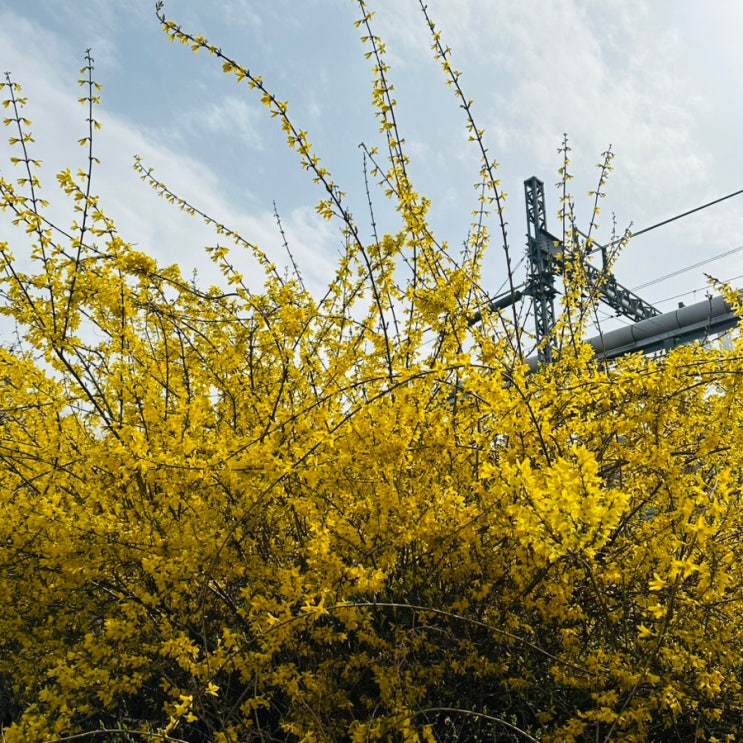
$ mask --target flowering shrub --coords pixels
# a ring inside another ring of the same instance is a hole
[[[225,71],[257,93],[324,194],[317,210],[341,225],[346,248],[324,298],[312,297],[297,274],[286,278],[258,248],[175,195],[138,161],[140,175],[177,206],[210,222],[223,243],[208,250],[228,288],[203,290],[125,242],[91,190],[97,83],[88,57],[83,82],[90,130],[82,140],[91,168],[56,176],[75,209],[75,222],[65,230],[47,221],[20,86],[8,76],[3,86],[15,168],[0,179],[1,206],[34,243],[29,270],[0,242],[2,309],[23,332],[22,346],[0,350],[0,593],[0,709],[7,743],[60,740],[301,741],[599,741],[736,740],[741,736],[743,629],[743,511],[739,507],[743,443],[742,396],[743,348],[682,347],[658,359],[630,356],[602,366],[578,340],[591,293],[574,270],[555,335],[556,361],[529,374],[524,333],[505,312],[490,312],[479,279],[490,211],[504,237],[503,202],[494,167],[437,29],[427,15],[434,50],[464,110],[470,138],[482,154],[481,199],[468,243],[459,255],[451,255],[428,228],[426,199],[414,191],[396,121],[383,44],[372,32],[372,15],[360,0],[362,34],[374,67],[373,101],[388,148],[384,158],[368,150],[374,173],[397,207],[402,227],[365,244],[344,204],[343,196],[280,100],[246,68],[157,12],[169,37],[217,56]],[[229,244],[251,252],[266,270],[263,291],[252,291]]]

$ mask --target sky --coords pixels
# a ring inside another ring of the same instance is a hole
[[[613,214],[619,228],[641,229],[743,188],[743,151],[738,140],[743,102],[743,4],[738,0],[517,0],[427,0],[428,10],[449,47],[477,121],[496,160],[507,199],[508,242],[516,263],[525,253],[524,180],[534,175],[545,182],[548,226],[557,233],[559,149],[564,132],[570,141],[578,226],[587,229],[601,154],[610,146],[615,155],[596,239],[609,239]],[[71,207],[55,191],[55,172],[85,166],[85,151],[78,146],[87,113],[77,102],[79,73],[88,47],[95,61],[95,78],[102,86],[95,151],[101,162],[94,174],[94,187],[123,237],[165,264],[179,263],[184,273],[210,285],[219,279],[202,249],[218,240],[207,227],[175,210],[141,182],[131,167],[135,154],[181,196],[262,247],[280,266],[288,262],[274,214],[274,203],[291,249],[310,287],[319,295],[331,276],[343,241],[336,226],[318,218],[313,207],[323,196],[286,146],[283,134],[252,91],[224,75],[217,60],[168,41],[155,17],[153,0],[0,0],[0,65],[24,88],[35,141],[33,155],[43,161],[42,182],[54,218],[64,225],[72,221]],[[371,236],[359,144],[381,144],[371,104],[371,66],[354,23],[361,13],[353,0],[166,0],[166,13],[186,30],[202,34],[262,79],[280,99],[289,101],[289,112],[344,192],[363,234]],[[406,141],[415,186],[432,200],[431,222],[439,239],[456,248],[465,240],[476,198],[479,154],[467,139],[465,120],[430,50],[431,40],[417,0],[368,0],[376,33],[385,40],[398,106],[397,119]],[[705,273],[743,287],[743,229],[743,194],[634,239],[619,258],[614,271],[619,280],[662,311],[703,299],[709,290]],[[494,240],[482,281],[492,297],[501,292],[506,278],[500,245]],[[379,189],[372,193],[382,231],[394,232],[398,226]],[[6,138],[0,142],[0,171],[10,175]],[[9,218],[0,216],[0,240],[10,240]],[[600,314],[604,330],[616,326],[607,307]],[[689,270],[683,269],[726,253],[723,257]],[[516,280],[525,279],[523,263]]]

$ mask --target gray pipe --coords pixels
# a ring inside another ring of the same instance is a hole
[[[657,350],[667,349],[725,331],[737,325],[740,319],[722,296],[714,296],[694,304],[598,335],[587,340],[599,358],[612,359],[633,352],[642,352],[646,353]],[[537,369],[537,357],[528,357],[527,362],[532,370]]]

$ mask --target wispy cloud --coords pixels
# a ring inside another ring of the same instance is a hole
[[[221,100],[197,105],[177,116],[164,135],[168,139],[173,138],[182,139],[186,136],[206,137],[211,135],[224,139],[236,139],[249,149],[258,150],[263,149],[263,141],[260,131],[260,124],[263,118],[263,112],[242,98],[230,96]]]
[[[280,266],[289,263],[272,213],[267,208],[247,215],[234,197],[234,188],[204,163],[173,149],[166,138],[153,138],[152,133],[103,109],[96,113],[104,125],[95,138],[95,151],[102,164],[94,170],[93,185],[107,214],[116,221],[123,237],[165,264],[178,263],[187,277],[196,268],[204,284],[222,283],[221,275],[206,258],[202,248],[222,240],[207,225],[182,213],[155,195],[132,170],[133,156],[138,153],[156,175],[186,199],[259,246]],[[54,174],[68,167],[74,171],[85,163],[85,152],[75,144],[84,133],[85,110],[75,101],[80,89],[59,77],[59,65],[69,52],[63,39],[11,13],[0,15],[0,42],[5,66],[19,70],[17,80],[26,81],[23,92],[28,98],[27,114],[32,121],[34,156],[44,161],[41,173],[44,194],[50,203],[47,217],[65,229],[74,219],[73,206],[56,187]],[[325,225],[311,209],[291,207],[282,217],[290,246],[301,266],[308,267],[307,283],[318,293],[324,289],[334,258],[327,247],[338,239],[333,228]],[[252,126],[253,111],[239,99],[231,99],[206,107],[194,123],[215,134],[234,133],[250,146],[260,146],[260,140]],[[237,251],[236,260],[255,289],[261,288],[262,278],[248,256]],[[0,214],[1,238],[23,243],[24,233],[10,226],[10,216]],[[0,167],[6,176],[13,177],[4,155]]]
[[[689,27],[694,12],[689,2],[678,3],[678,12],[640,0],[598,5],[580,0],[556,0],[552,2],[496,0],[490,2],[429,0],[428,9],[453,51],[453,65],[463,72],[461,81],[467,95],[475,98],[475,111],[495,158],[505,164],[501,172],[507,188],[518,198],[522,180],[532,174],[542,175],[548,186],[559,165],[557,151],[563,133],[570,135],[576,194],[583,215],[590,214],[585,191],[594,186],[598,173],[593,166],[610,143],[617,155],[605,211],[617,210],[622,226],[632,220],[646,224],[658,216],[692,204],[688,186],[693,182],[698,192],[709,193],[716,179],[714,139],[699,124],[713,104],[706,81],[715,74],[711,61],[695,65],[690,62],[690,45],[705,45],[696,28]],[[378,15],[379,33],[387,40],[397,75],[431,80],[424,58],[431,56],[429,35],[423,25],[418,3],[400,3]],[[468,162],[467,143],[451,136],[446,151],[450,159]],[[655,271],[652,258],[637,270]],[[508,219],[513,219],[516,206],[512,203]],[[733,13],[729,1],[725,13]],[[705,52],[712,58],[716,50]]]

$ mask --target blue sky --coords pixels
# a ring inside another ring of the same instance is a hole
[[[519,259],[524,249],[523,180],[535,174],[546,183],[548,218],[556,230],[558,149],[564,131],[570,136],[579,226],[587,226],[591,209],[585,192],[595,187],[601,153],[611,144],[616,155],[598,233],[608,238],[612,211],[622,228],[632,222],[636,230],[743,187],[743,151],[739,139],[743,90],[743,4],[736,0],[701,3],[690,0],[427,0],[429,11],[444,35],[491,150],[499,162],[507,203],[511,251]],[[71,220],[70,208],[55,196],[54,172],[83,165],[85,153],[75,143],[84,133],[77,81],[85,50],[91,47],[102,92],[96,150],[102,162],[93,182],[124,237],[165,263],[179,262],[187,275],[195,268],[207,284],[217,279],[200,248],[217,240],[205,227],[172,209],[139,181],[131,166],[135,153],[177,192],[285,262],[272,211],[276,201],[292,249],[310,285],[319,291],[330,277],[341,240],[336,228],[315,216],[314,207],[321,195],[285,145],[282,132],[249,90],[224,76],[215,60],[169,43],[158,27],[152,0],[0,0],[0,65],[25,87],[37,156],[44,160],[44,187],[62,224]],[[201,33],[264,80],[279,98],[290,101],[290,112],[345,192],[359,225],[368,225],[359,144],[380,142],[370,104],[370,65],[353,24],[360,11],[352,0],[166,0],[166,12],[186,29]],[[457,247],[464,240],[475,199],[478,154],[467,140],[463,117],[430,51],[430,40],[417,0],[369,0],[378,34],[385,39],[415,183],[433,202],[432,222],[440,238]],[[630,288],[743,245],[743,200],[743,196],[637,238],[618,261],[615,274]],[[643,289],[641,295],[664,310],[705,297],[705,271],[743,286],[743,251]],[[493,295],[506,279],[496,242],[483,281]],[[387,232],[396,230],[395,217],[384,210],[382,192],[374,197]],[[0,221],[0,239],[6,239],[7,221]]]

